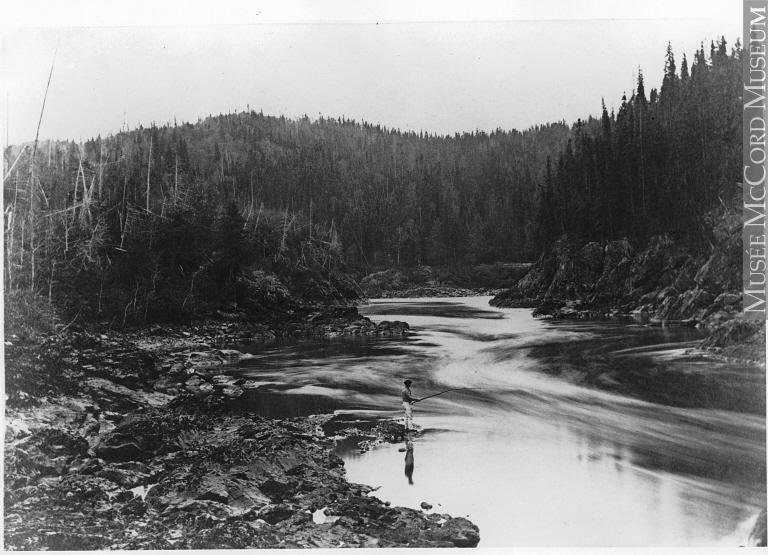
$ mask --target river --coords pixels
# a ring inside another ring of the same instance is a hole
[[[403,445],[383,444],[361,455],[354,438],[336,444],[350,481],[380,488],[371,494],[396,505],[419,508],[423,501],[433,506],[431,511],[469,518],[480,527],[481,547],[716,546],[746,546],[748,534],[766,500],[765,416],[722,410],[683,408],[649,402],[579,384],[579,345],[601,345],[603,351],[632,353],[636,360],[684,368],[678,357],[697,337],[695,330],[660,328],[612,321],[580,323],[556,322],[532,318],[530,309],[495,309],[488,305],[489,296],[457,299],[376,300],[360,311],[373,320],[408,321],[413,332],[405,337],[367,337],[280,341],[243,348],[257,355],[251,364],[235,371],[263,384],[240,399],[240,408],[276,418],[334,411],[338,414],[331,428],[364,427],[380,419],[403,417],[399,394],[403,379],[410,378],[416,398],[451,388],[478,388],[452,392],[414,405],[414,420],[419,429],[408,457]],[[554,378],[543,371],[548,359],[540,355],[554,350],[574,360],[572,367]],[[632,357],[613,358],[616,372]]]

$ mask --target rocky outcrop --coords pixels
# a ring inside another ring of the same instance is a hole
[[[725,359],[742,360],[765,364],[766,327],[764,321],[746,321],[742,319],[735,319],[726,322],[713,331],[698,347]]]
[[[477,527],[465,519],[389,505],[369,495],[373,488],[346,481],[343,461],[331,453],[332,445],[320,428],[332,415],[276,420],[229,411],[231,401],[251,385],[248,380],[224,374],[227,366],[236,366],[250,358],[236,349],[214,347],[221,330],[217,324],[103,334],[86,332],[50,337],[40,345],[6,339],[8,372],[13,378],[6,383],[4,547],[9,550],[206,549],[236,548],[431,547],[476,546],[480,539]],[[358,317],[355,307],[339,307],[315,314],[308,324],[324,331],[341,324],[380,334],[403,333],[409,328],[405,322],[382,322],[377,325]],[[382,437],[402,437],[402,426],[392,424]],[[225,331],[237,333],[237,325]]]
[[[603,244],[589,243],[577,249],[567,238],[561,239],[550,254],[539,260],[527,275],[512,288],[498,295],[491,301],[491,305],[501,307],[537,307],[533,315],[557,318],[577,318],[624,314],[642,315],[654,322],[680,322],[691,325],[701,324],[713,328],[737,316],[741,309],[741,299],[738,293],[741,263],[740,248],[740,221],[733,212],[721,214],[714,225],[710,251],[696,252],[665,235],[652,238],[643,250],[636,251],[627,240],[614,241]]]
[[[390,506],[369,495],[372,487],[346,482],[343,461],[331,453],[321,427],[332,415],[278,421],[252,415],[230,413],[224,397],[182,394],[162,407],[144,407],[128,415],[102,434],[98,428],[26,429],[6,438],[5,459],[5,549],[13,550],[190,549],[245,549],[331,547],[473,547],[479,543],[479,529],[466,519]],[[90,405],[92,419],[99,410],[95,404]]]
[[[360,282],[360,287],[366,296],[372,298],[413,298],[436,297],[462,297],[494,294],[514,283],[529,270],[530,264],[495,264],[491,265],[445,267],[441,268],[426,266],[420,266],[409,268],[392,268],[367,275]]]
[[[361,281],[361,287],[369,298],[415,298],[438,297],[461,297],[481,295],[487,292],[483,289],[465,288],[446,283],[434,276],[431,268],[423,267],[420,272],[411,272],[411,276],[399,270],[391,269],[374,273],[367,276]]]
[[[247,268],[240,271],[235,280],[235,287],[238,309],[252,315],[258,315],[266,311],[283,311],[294,310],[308,304],[317,304],[347,306],[366,300],[363,293],[352,278],[344,273],[331,273],[323,275],[304,269],[296,268],[294,274],[285,276],[281,279],[274,273],[259,268]]]

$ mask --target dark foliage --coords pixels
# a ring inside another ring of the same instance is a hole
[[[704,247],[712,242],[711,229],[705,222],[705,214],[739,194],[741,155],[741,49],[739,43],[729,54],[723,37],[711,50],[709,60],[705,58],[704,47],[697,51],[689,73],[685,56],[678,76],[671,44],[667,50],[665,73],[660,91],[653,90],[647,99],[642,72],[638,74],[637,87],[628,100],[625,94],[618,114],[609,114],[603,104],[602,118],[577,122],[564,151],[552,166],[548,162],[545,183],[540,199],[538,227],[541,241],[551,246],[564,233],[579,246],[591,241],[603,242],[627,237],[636,246],[643,247],[650,236],[667,234],[692,246]]]
[[[238,306],[238,275],[256,269],[275,276],[294,294],[312,301],[354,296],[358,293],[343,277],[345,264],[361,275],[385,267],[476,265],[536,260],[565,233],[575,245],[626,238],[637,247],[661,233],[701,249],[712,241],[703,216],[736,190],[741,155],[740,114],[741,49],[738,42],[730,55],[722,38],[706,58],[702,45],[689,68],[684,57],[679,74],[670,46],[662,86],[646,96],[642,73],[630,98],[624,98],[617,115],[603,110],[600,119],[579,120],[572,128],[561,122],[519,131],[476,132],[444,136],[410,132],[345,119],[291,120],[251,112],[207,117],[199,123],[137,129],[80,143],[48,141],[27,149],[4,183],[5,219],[5,290],[47,297],[67,319],[96,320],[115,325],[190,318]],[[4,153],[9,168],[22,147],[12,147]]]

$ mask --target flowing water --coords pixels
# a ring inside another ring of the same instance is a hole
[[[544,372],[548,360],[541,355],[557,349],[562,360],[578,356],[579,349],[563,349],[563,345],[597,345],[626,355],[613,359],[618,371],[632,356],[689,371],[678,355],[698,337],[693,330],[658,328],[612,322],[558,323],[532,318],[530,309],[492,309],[487,298],[378,300],[360,311],[373,320],[407,320],[414,333],[405,337],[367,337],[277,342],[250,346],[254,363],[235,371],[263,384],[240,398],[240,408],[276,418],[337,411],[335,427],[364,427],[380,419],[403,417],[399,394],[404,378],[411,378],[413,394],[419,398],[448,388],[480,388],[448,393],[414,405],[414,420],[419,429],[410,452],[403,452],[404,445],[383,444],[361,455],[355,438],[338,442],[337,453],[344,459],[349,481],[379,487],[372,495],[394,504],[418,509],[423,501],[433,506],[431,511],[469,518],[480,527],[481,547],[636,546],[746,546],[748,534],[766,500],[765,416],[720,410],[681,408],[653,403],[578,385],[578,372],[566,371],[555,378]]]

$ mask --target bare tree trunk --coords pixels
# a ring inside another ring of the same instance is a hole
[[[120,215],[121,231],[121,240],[120,247],[122,250],[124,241],[127,228],[129,213],[125,208],[125,202],[127,182],[127,176],[124,181],[123,198],[122,203],[121,210],[118,214]]]
[[[4,177],[4,180],[8,178],[12,172],[20,158],[25,150],[27,145],[25,144],[24,144],[21,149],[15,160],[8,171]],[[18,191],[18,186],[17,189]]]
[[[7,270],[7,278],[5,283],[6,291],[11,293],[12,289],[12,280],[13,276],[12,267],[13,225],[14,213],[12,207],[10,207],[5,211],[6,223],[5,233],[8,238],[6,242],[7,247],[5,253],[6,259],[5,266]]]
[[[52,302],[52,288],[54,280],[54,275],[56,263],[55,259],[52,263],[51,270],[51,275],[49,276],[48,291],[48,299],[49,303]]]
[[[23,264],[24,254],[24,246],[25,224],[25,220],[22,220],[21,230],[20,255],[20,266],[24,265]]]
[[[35,218],[34,169],[36,154],[39,138],[39,132],[44,112],[45,104],[55,63],[56,55],[58,47],[58,42],[57,44],[47,84],[40,116],[38,123],[34,145],[32,156],[30,161],[29,178],[29,187],[28,187],[30,202],[29,210],[30,222],[30,234],[31,238],[30,243],[32,247],[31,266],[31,275],[30,290],[34,292],[35,274],[35,237],[34,222]]]
[[[101,200],[102,196],[102,189],[103,167],[103,146],[100,145],[100,153],[99,176],[99,183],[98,192],[99,200]]]
[[[147,179],[146,202],[146,211],[150,213],[150,175],[151,165],[152,145],[152,141],[153,137],[150,135],[150,146],[148,160],[148,175]],[[151,135],[151,130],[150,133]]]

